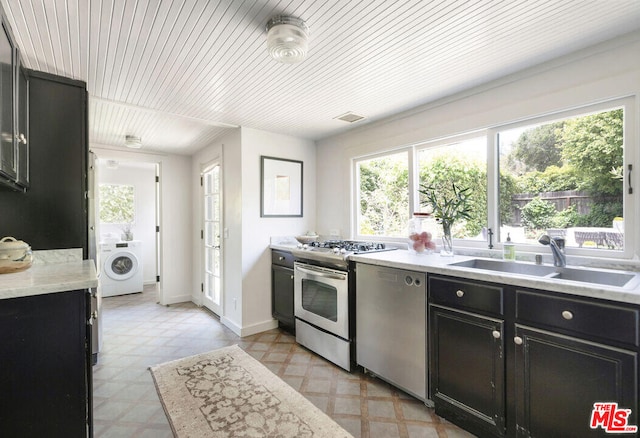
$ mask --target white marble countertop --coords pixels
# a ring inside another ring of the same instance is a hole
[[[515,286],[546,290],[580,296],[596,298],[632,304],[640,304],[640,273],[622,270],[602,269],[572,265],[567,267],[575,269],[595,270],[619,272],[623,272],[636,276],[624,287],[619,287],[536,276],[455,266],[450,264],[477,258],[488,258],[484,257],[455,255],[454,257],[442,257],[439,253],[427,254],[420,254],[404,249],[348,256],[349,260],[376,265],[436,274],[446,275],[475,280],[492,282]],[[298,243],[294,238],[286,236],[272,237],[270,248],[285,251],[290,251],[296,248]],[[525,262],[519,261],[514,263],[533,264],[533,262]]]
[[[585,297],[589,297],[633,304],[640,304],[640,274],[633,272],[627,272],[636,276],[626,287],[619,287],[526,275],[456,266],[450,266],[451,263],[455,263],[479,257],[462,256],[442,257],[437,253],[427,255],[423,254],[419,255],[407,250],[395,250],[382,252],[350,256],[350,260],[362,263],[391,267],[435,274],[449,275],[462,278],[492,282],[516,286],[552,291]],[[572,268],[588,270],[592,268],[581,268],[577,266],[569,266]]]
[[[297,248],[297,241],[294,245],[294,243],[286,244],[288,243],[281,243],[271,244],[269,249],[273,249],[285,251],[290,251]]]
[[[34,264],[27,270],[20,272],[4,274],[0,274],[0,299],[4,299],[38,295],[73,290],[85,289],[98,287],[98,281],[94,261],[90,260],[69,261],[71,262]]]

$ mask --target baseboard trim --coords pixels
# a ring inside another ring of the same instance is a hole
[[[240,327],[234,322],[224,316],[220,318],[221,323],[230,329],[236,334],[241,337],[249,336],[266,331],[273,329],[278,327],[278,320],[272,320],[259,323],[244,327]]]
[[[234,322],[227,318],[223,316],[220,317],[220,322],[227,327],[233,331],[236,335],[241,336],[241,328],[234,323]]]
[[[180,295],[176,296],[172,296],[167,300],[163,293],[162,295],[161,293],[163,299],[161,303],[163,305],[168,305],[180,303],[188,302],[192,301],[192,296],[189,294]]]

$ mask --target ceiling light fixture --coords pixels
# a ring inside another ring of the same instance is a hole
[[[125,146],[129,148],[135,149],[139,149],[142,145],[141,138],[136,136],[130,135],[126,135],[125,140]]]
[[[308,49],[308,41],[309,31],[305,22],[299,18],[288,16],[273,16],[266,25],[267,35],[267,45],[270,56],[274,59],[279,62],[291,64],[303,61],[306,57]]]

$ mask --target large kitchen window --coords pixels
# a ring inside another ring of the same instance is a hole
[[[357,180],[356,237],[406,237],[406,220],[415,212],[428,209],[419,192],[422,186],[439,187],[445,192],[454,182],[459,188],[470,188],[473,194],[471,218],[456,225],[453,231],[458,247],[486,247],[489,230],[493,233],[493,242],[498,249],[507,237],[524,250],[539,250],[538,237],[543,234],[563,238],[569,254],[614,257],[631,257],[634,249],[634,195],[637,203],[639,189],[633,190],[632,164],[635,158],[633,145],[637,144],[633,98],[627,98],[522,121],[518,123],[488,128],[484,131],[419,144],[394,152],[354,160],[354,170]]]
[[[486,238],[487,224],[487,145],[486,136],[474,136],[470,138],[458,138],[454,141],[448,140],[441,142],[435,142],[416,149],[418,161],[418,187],[434,187],[438,192],[451,194],[453,182],[459,189],[470,189],[472,208],[470,213],[471,219],[455,222],[452,232],[453,238],[476,240]],[[429,205],[418,192],[417,204],[414,211],[429,211]]]
[[[535,243],[541,234],[564,238],[566,247],[601,249],[624,251],[624,138],[623,134],[624,112],[623,107],[607,110],[503,130],[497,133],[500,167],[500,203],[508,208],[507,214],[500,218],[501,235],[508,231],[514,243]]]
[[[382,156],[360,160],[356,163],[357,189],[357,234],[364,236],[400,237],[404,235],[409,217],[409,151],[401,151]]]

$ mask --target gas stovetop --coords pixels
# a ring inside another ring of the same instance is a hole
[[[382,251],[386,249],[386,245],[384,243],[361,241],[339,240],[329,240],[322,242],[313,242],[308,245],[308,249],[321,248],[328,248],[336,252],[344,253],[348,252],[356,254],[360,253]]]
[[[292,250],[292,254],[297,258],[317,261],[321,262],[325,261],[331,263],[341,262],[345,263],[350,255],[361,254],[392,250],[397,248],[389,247],[384,243],[377,242],[342,240],[326,240],[328,241],[314,242],[307,244],[299,244],[297,248]]]

